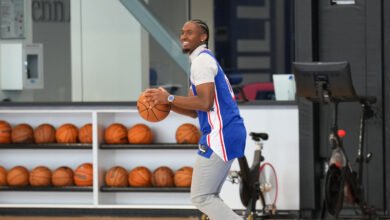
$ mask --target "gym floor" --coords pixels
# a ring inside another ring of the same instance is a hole
[[[64,216],[60,217],[52,216],[33,216],[35,217],[21,216],[16,217],[14,216],[0,216],[0,220],[198,220],[198,218],[194,217],[182,217],[178,218],[174,217],[126,217],[91,217],[87,216],[71,217]]]
[[[26,216],[21,216],[17,217],[11,216],[0,216],[0,220],[199,220],[199,218],[197,217],[90,217],[86,216],[74,217],[68,217],[44,216],[46,217],[40,216],[36,216],[32,217]],[[367,220],[370,218],[338,218],[338,220],[350,220],[367,219]],[[298,218],[290,218],[288,219],[284,218],[282,219],[266,219],[269,220],[298,220]],[[386,220],[390,219],[390,218],[373,218],[376,220],[376,219],[381,220]],[[300,220],[313,220],[312,218],[308,219],[307,218],[303,219]]]
[[[4,216],[0,215],[0,220],[199,220],[199,217],[121,217],[99,216]],[[361,220],[365,219],[376,220],[389,220],[390,217],[383,217],[370,218],[358,217],[356,216],[354,217],[341,217],[337,220]],[[272,219],[266,218],[266,220],[299,220],[297,219],[304,220],[313,220],[313,218],[282,218]],[[332,220],[336,218],[324,218],[328,220]],[[264,220],[264,218],[255,218],[260,219]]]

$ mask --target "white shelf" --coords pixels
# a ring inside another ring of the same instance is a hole
[[[147,190],[121,189],[104,191],[104,174],[110,168],[117,165],[125,167],[129,171],[136,166],[144,165],[152,171],[159,166],[168,165],[174,170],[178,169],[183,166],[192,166],[197,145],[175,145],[175,129],[183,123],[188,122],[196,124],[195,120],[173,113],[169,117],[169,121],[157,123],[146,122],[139,116],[135,105],[132,108],[104,109],[77,109],[73,108],[37,109],[24,108],[0,109],[0,120],[5,120],[14,126],[20,123],[28,123],[34,128],[43,123],[50,123],[56,128],[65,123],[72,123],[79,127],[91,122],[93,126],[93,144],[46,144],[42,145],[32,144],[6,144],[0,145],[0,165],[8,169],[18,165],[23,165],[30,170],[39,165],[44,165],[53,170],[60,166],[70,166],[73,170],[82,163],[91,161],[94,165],[94,185],[86,190],[59,189],[54,187],[46,187],[38,188],[32,187],[20,188],[6,187],[0,188],[0,207],[51,208],[138,208],[157,208],[192,209],[189,198],[189,189],[165,189],[151,188]],[[138,123],[143,123],[151,127],[155,135],[156,144],[146,145],[104,145],[104,128],[113,123],[120,123],[129,128]],[[175,195],[172,201],[166,200],[167,194]],[[170,157],[180,157],[176,160],[166,159]],[[154,155],[160,155],[156,159]],[[137,199],[133,198],[136,194]]]
[[[198,125],[198,120],[172,113],[163,121],[156,123],[145,122],[139,115],[135,106],[123,107],[79,107],[66,106],[53,108],[47,107],[20,107],[0,108],[0,120],[5,120],[14,125],[21,123],[29,123],[33,128],[42,123],[49,123],[57,127],[65,123],[72,123],[79,127],[92,122],[94,138],[90,149],[55,149],[42,147],[38,149],[15,147],[0,148],[0,165],[8,169],[17,165],[24,165],[30,169],[38,165],[47,165],[51,170],[65,164],[73,169],[83,162],[92,162],[94,166],[94,181],[91,192],[26,191],[0,191],[0,207],[79,208],[118,208],[153,209],[195,209],[191,204],[188,192],[126,192],[119,190],[119,192],[103,192],[99,189],[104,186],[104,174],[110,168],[117,165],[122,166],[129,171],[136,166],[144,165],[152,171],[159,166],[166,165],[175,171],[183,166],[193,166],[196,156],[196,145],[181,149],[179,145],[167,149],[162,145],[175,143],[175,131],[182,123],[191,123]],[[277,204],[278,210],[299,210],[299,173],[298,110],[296,106],[288,105],[268,105],[264,106],[241,106],[240,110],[248,132],[267,132],[271,138],[265,143],[263,154],[267,162],[272,163],[276,170],[279,182],[279,195]],[[113,123],[121,123],[128,128],[138,123],[143,123],[150,126],[155,135],[155,144],[144,146],[137,146],[119,145],[111,149],[109,145],[104,145],[104,128]],[[239,198],[239,185],[226,182],[221,191],[221,197],[232,209],[244,209]],[[254,143],[248,137],[245,153],[250,164],[253,157]],[[232,170],[239,170],[237,160],[232,165]]]

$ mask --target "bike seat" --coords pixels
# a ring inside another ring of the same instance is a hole
[[[249,134],[252,138],[254,141],[267,140],[268,140],[268,134],[266,133],[260,133],[250,132],[250,134]]]
[[[376,97],[370,96],[359,96],[359,100],[361,104],[365,104],[368,105],[376,103],[377,100]]]

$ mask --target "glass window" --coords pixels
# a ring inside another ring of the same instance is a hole
[[[233,1],[215,0],[214,16],[215,18],[215,49],[217,57],[236,90],[237,95],[239,99],[259,100],[264,99],[271,100],[275,99],[274,85],[272,75],[280,73],[290,73],[292,57],[292,30],[293,18],[292,20],[293,1],[281,0],[247,0]]]
[[[152,34],[142,21],[142,15],[134,15],[119,1],[92,1],[74,0],[60,0],[53,2],[35,0],[26,6],[26,39],[0,39],[0,44],[17,41],[27,44],[43,44],[44,76],[43,88],[9,91],[0,89],[0,100],[18,102],[122,102],[135,101],[143,90],[149,87],[163,86],[173,93],[186,96],[189,86],[188,76],[189,68],[184,68],[183,59],[188,63],[188,57],[172,46],[180,48],[179,39],[182,26],[188,19],[203,19],[210,27],[209,48],[213,50],[218,60],[234,87],[238,98],[253,101],[262,99],[275,100],[273,74],[290,73],[293,50],[293,0],[215,0],[211,1],[181,0],[148,0],[145,5],[147,13],[151,14],[161,28],[156,32],[165,33],[169,38],[166,44],[160,42],[161,38]],[[139,1],[127,1],[132,4]],[[29,77],[35,77],[33,71]]]

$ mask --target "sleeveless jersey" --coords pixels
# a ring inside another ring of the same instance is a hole
[[[211,110],[207,112],[197,110],[200,127],[202,134],[199,143],[200,148],[199,149],[198,154],[209,158],[213,152],[226,162],[232,159],[242,157],[244,154],[246,139],[246,130],[236,102],[234,93],[226,76],[213,54],[209,50],[205,50],[200,53],[208,53],[216,62],[218,67],[218,71],[214,79],[215,89],[215,94],[213,106]],[[196,87],[191,81],[191,87],[194,94],[197,96]]]

